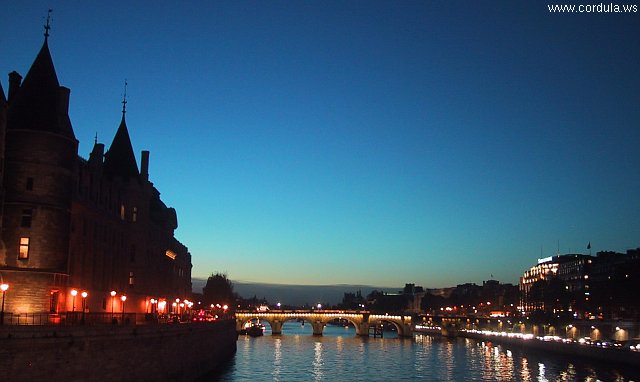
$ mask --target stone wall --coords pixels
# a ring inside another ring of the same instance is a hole
[[[26,327],[6,326],[0,328],[0,379],[10,381],[110,381],[192,381],[210,372],[235,354],[237,337],[234,321],[228,320],[209,323],[175,324],[136,326],[59,327],[55,326]]]

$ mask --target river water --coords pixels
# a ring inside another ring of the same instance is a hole
[[[394,332],[385,332],[384,338],[368,338],[356,337],[354,329],[337,326],[325,326],[323,336],[313,336],[310,324],[305,325],[295,322],[286,322],[281,336],[272,336],[268,329],[263,337],[238,336],[236,357],[204,381],[441,381],[615,381],[619,382],[634,381],[640,382],[640,368],[625,368],[584,360],[576,360],[548,353],[515,350],[508,347],[462,338],[449,339],[437,336],[417,335],[412,338],[397,338]]]

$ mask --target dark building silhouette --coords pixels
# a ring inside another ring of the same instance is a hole
[[[5,310],[14,314],[47,312],[52,314],[81,309],[83,290],[88,293],[85,303],[90,312],[121,312],[126,302],[126,312],[146,312],[169,311],[174,300],[191,298],[191,256],[186,247],[173,237],[177,224],[176,211],[163,203],[159,192],[149,180],[149,151],[142,151],[140,171],[137,164],[126,124],[124,102],[121,121],[114,138],[106,152],[104,144],[95,142],[88,160],[78,156],[78,143],[68,115],[70,90],[59,84],[45,33],[44,43],[24,79],[15,71],[10,73],[8,95],[0,88],[0,193],[2,209],[2,229],[0,253],[0,277],[11,286],[7,294]],[[77,296],[71,296],[71,290],[77,290]]]

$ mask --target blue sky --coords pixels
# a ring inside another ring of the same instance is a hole
[[[339,283],[400,286],[408,281],[431,288],[494,278],[512,283],[541,256],[570,252],[609,250],[623,251],[640,246],[640,14],[551,14],[540,1],[135,1],[102,2],[70,0],[6,3],[0,16],[0,80],[6,92],[8,71],[26,73],[42,44],[46,9],[53,8],[50,47],[60,82],[71,89],[70,115],[83,157],[88,157],[95,134],[108,146],[119,124],[124,78],[128,81],[127,122],[135,151],[150,150],[150,176],[167,204],[177,209],[179,225],[176,235],[193,253],[193,277],[223,270],[234,280],[300,284],[330,284]]]

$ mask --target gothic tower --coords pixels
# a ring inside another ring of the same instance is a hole
[[[6,147],[3,185],[5,189],[2,236],[7,249],[0,259],[0,273],[14,285],[30,285],[25,289],[14,289],[13,309],[17,311],[55,311],[59,292],[65,287],[69,272],[68,267],[70,228],[70,213],[78,146],[68,115],[69,89],[59,85],[48,45],[48,28],[47,24],[44,43],[23,82],[21,76],[15,72],[10,73],[6,135]],[[27,296],[42,296],[41,299],[27,298]]]

